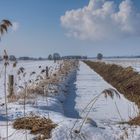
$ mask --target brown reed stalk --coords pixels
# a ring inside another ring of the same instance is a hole
[[[5,100],[5,104],[6,118],[7,118],[6,121],[7,122],[6,127],[6,136],[7,140],[8,140],[8,110],[7,97],[7,75],[6,77],[7,73],[7,67],[9,63],[8,60],[9,62],[8,57],[8,55],[5,49],[4,52],[3,58],[4,62],[4,88]]]
[[[25,87],[24,100],[24,117],[26,117],[26,102],[27,90],[27,83],[25,81]],[[28,139],[27,136],[26,123],[27,122],[23,122],[25,123],[25,129],[24,127],[25,131],[25,139],[27,140]]]
[[[96,102],[97,102],[101,95],[104,95],[106,99],[108,97],[109,97],[113,99],[115,94],[116,96],[116,97],[120,98],[120,97],[119,93],[114,89],[111,88],[103,90],[103,92],[102,92],[98,95],[93,98],[84,108],[81,113],[82,114],[86,111],[84,110],[88,108],[89,105],[90,107],[86,115],[83,120],[81,125],[80,126],[79,130],[77,130],[75,131],[79,134],[80,133],[83,126],[86,121],[91,110]],[[74,124],[70,132],[71,135],[73,129],[74,129],[75,126],[78,121],[78,117]]]

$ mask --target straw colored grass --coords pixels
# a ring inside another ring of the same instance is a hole
[[[138,106],[140,109],[140,74],[137,72],[133,71],[133,68],[131,67],[124,68],[120,66],[113,64],[107,64],[103,62],[83,61],[93,69],[99,74],[109,83],[113,86],[122,94],[128,99],[133,102],[135,102]],[[140,114],[139,116],[135,118],[130,120],[129,122],[124,122],[132,125],[140,125]]]
[[[96,62],[86,61],[84,62],[88,65],[104,78],[105,80],[117,89],[120,93],[124,94],[125,97],[134,102],[140,107],[140,74],[137,72],[133,71],[133,68],[131,67],[124,68],[120,66],[113,64],[106,64],[103,62]]]
[[[36,140],[42,140],[46,139],[51,138],[51,133],[52,129],[54,129],[57,125],[53,123],[50,119],[43,118],[36,116],[32,117],[25,117],[17,119],[15,121],[13,124],[13,126],[14,128],[19,130],[22,129],[30,130],[30,133],[36,135],[37,135]]]
[[[129,120],[130,121],[123,121],[118,124],[127,124],[131,125],[140,126],[140,116],[138,116],[134,118]]]

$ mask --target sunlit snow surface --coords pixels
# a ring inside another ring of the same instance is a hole
[[[114,97],[114,99],[108,98],[107,99],[102,95],[97,101],[94,105],[93,108],[89,114],[88,118],[90,118],[84,125],[82,129],[80,134],[70,133],[70,132],[76,121],[77,121],[76,125],[73,130],[78,129],[82,122],[82,118],[85,116],[88,111],[90,106],[86,109],[84,113],[82,114],[83,109],[93,98],[101,93],[104,89],[113,88],[111,85],[106,82],[96,73],[92,70],[85,64],[82,62],[80,62],[78,72],[74,71],[69,74],[65,82],[59,84],[66,89],[67,93],[61,91],[58,96],[50,97],[44,97],[38,96],[35,104],[33,105],[31,100],[26,106],[26,115],[33,114],[48,117],[48,112],[50,117],[54,122],[59,125],[53,130],[52,135],[52,140],[79,140],[83,139],[90,140],[120,140],[122,136],[126,135],[127,130],[129,137],[125,136],[126,140],[140,140],[140,131],[139,127],[130,127],[127,125],[120,125],[116,123],[123,120],[122,119],[125,121],[129,119],[129,117],[133,117],[137,115],[138,111],[137,106],[133,103],[127,100],[124,96],[120,94],[121,98]],[[47,66],[51,66],[54,68],[60,65],[51,61],[34,61],[32,62],[20,62],[17,67],[21,67],[21,66],[25,68],[27,72],[26,80],[36,77],[30,77],[28,74],[34,71],[39,74],[41,70],[37,67],[42,66],[43,69]],[[23,105],[18,102],[8,103],[9,124],[15,119],[19,117],[23,116]],[[10,124],[9,128],[9,136],[10,134],[9,140],[25,140],[25,130],[15,131]],[[4,107],[0,107],[0,137],[6,137],[6,129],[5,124]],[[1,91],[0,98],[0,103],[4,103],[3,82],[3,73],[0,79],[0,93]],[[28,140],[33,139],[34,136],[28,133]],[[7,73],[16,72],[16,71],[9,68]],[[23,80],[19,83],[22,85]],[[118,111],[120,112],[121,116],[119,115]],[[47,104],[47,99],[48,101],[48,107]]]
[[[129,66],[133,67],[135,71],[140,72],[140,58],[120,58],[114,59],[116,58],[112,59],[114,58],[110,59],[103,59],[103,61],[110,64],[114,64],[121,65],[123,67],[129,67]]]
[[[95,104],[89,116],[95,120],[104,120],[121,121],[120,118],[118,111],[118,109],[120,113],[122,118],[125,120],[129,120],[130,117],[133,117],[137,115],[138,111],[138,109],[135,104],[127,100],[124,96],[120,94],[120,98],[119,98],[116,96],[114,96],[114,99],[113,99],[109,97],[106,99],[104,95],[100,96],[96,103]],[[114,89],[111,85],[104,81],[101,76],[100,76],[91,69],[85,64],[81,62],[80,69],[80,71],[78,72],[76,84],[77,92],[76,90],[77,95],[76,100],[76,108],[80,113],[84,107],[96,96],[100,94],[104,89],[112,88]]]

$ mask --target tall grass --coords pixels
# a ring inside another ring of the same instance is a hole
[[[114,89],[111,88],[107,89],[106,89],[101,92],[103,93],[101,93],[96,96],[85,106],[80,114],[81,117],[83,113],[88,109],[88,110],[85,116],[82,121],[81,125],[80,125],[79,129],[74,131],[75,132],[78,134],[80,134],[81,130],[83,127],[83,126],[87,119],[89,115],[89,114],[97,101],[98,101],[101,96],[104,96],[106,98],[110,97],[110,98],[114,99],[115,94],[116,96],[116,97],[120,98],[120,97],[119,93]],[[73,131],[73,130],[78,122],[78,117],[70,131],[70,135],[72,135]],[[120,112],[118,112],[119,114],[120,116]],[[88,108],[89,106],[89,110]]]
[[[7,67],[9,64],[8,55],[5,49],[4,51],[3,59],[4,63],[4,87],[5,101],[5,105],[6,117],[7,123],[6,130],[6,134],[7,140],[8,140],[8,110],[7,97],[7,75],[6,77],[7,73]]]
[[[122,68],[124,67],[114,64],[106,64],[103,62],[98,62],[86,61],[84,62],[88,65],[104,78],[105,80],[117,89],[120,93],[124,94],[125,97],[134,102],[140,107],[140,81],[140,74],[138,72],[134,71],[132,67]]]

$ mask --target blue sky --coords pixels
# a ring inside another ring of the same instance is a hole
[[[57,52],[63,55],[82,55],[95,56],[99,52],[103,53],[105,56],[122,55],[140,55],[140,38],[139,34],[137,35],[132,35],[128,37],[121,39],[116,36],[114,37],[118,39],[114,39],[108,40],[104,39],[99,41],[95,41],[91,35],[91,38],[82,39],[76,38],[72,36],[68,37],[66,34],[72,29],[74,31],[73,25],[68,26],[68,23],[64,23],[67,27],[63,27],[61,19],[60,20],[61,16],[64,16],[64,19],[67,19],[66,11],[70,12],[73,8],[75,14],[77,9],[85,7],[89,4],[89,0],[0,0],[0,16],[1,20],[6,18],[10,20],[15,23],[16,23],[17,27],[16,31],[11,30],[6,34],[2,37],[2,41],[0,43],[0,51],[6,48],[10,54],[13,54],[17,56],[27,56],[40,57],[38,56],[47,57],[51,53]],[[135,8],[137,9],[137,12],[140,12],[140,0],[133,0]],[[114,0],[114,3],[117,5],[123,1],[120,0]],[[68,20],[68,22],[72,19],[73,21],[73,17]],[[140,18],[136,19],[139,20]],[[78,23],[73,22],[76,24]]]

